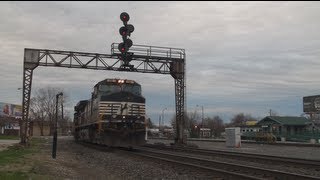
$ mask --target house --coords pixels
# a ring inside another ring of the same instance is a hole
[[[211,129],[207,128],[200,128],[200,138],[210,138],[211,136]]]
[[[45,136],[49,136],[50,134],[50,122],[46,121],[37,121],[35,120],[30,122],[30,135],[33,136],[41,136],[41,135]],[[41,130],[42,128],[42,133],[44,134],[41,134]]]
[[[6,135],[19,136],[20,134],[20,126],[21,120],[20,118],[10,117],[0,117],[0,135]]]
[[[272,133],[276,135],[282,135],[284,136],[289,135],[293,135],[302,134],[306,132],[311,121],[308,119],[304,117],[284,116],[267,116],[258,122],[257,125],[261,126],[263,132],[268,132]]]
[[[239,126],[240,128],[240,133],[242,134],[247,132],[251,133],[249,132],[259,132],[261,130],[261,126],[259,125],[257,125],[257,121],[247,121],[246,120],[245,125],[241,125]]]

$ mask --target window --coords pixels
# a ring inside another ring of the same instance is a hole
[[[123,91],[130,92],[136,95],[141,95],[141,87],[139,85],[125,84],[123,86]]]
[[[107,95],[111,93],[119,92],[121,91],[121,87],[117,85],[100,85],[99,87],[99,91],[102,92],[103,95]]]
[[[107,95],[113,93],[124,91],[125,92],[130,92],[136,95],[141,95],[141,87],[140,85],[126,84],[117,85],[113,84],[115,85],[101,85],[99,86],[99,90],[103,95]]]

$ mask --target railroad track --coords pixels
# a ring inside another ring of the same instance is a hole
[[[235,163],[213,160],[209,158],[199,156],[199,152],[212,154],[210,152],[211,150],[187,149],[167,147],[161,147],[159,150],[159,146],[154,146],[146,145],[150,147],[137,147],[133,149],[119,148],[111,148],[95,144],[85,143],[81,142],[80,144],[84,145],[91,148],[96,149],[100,151],[111,151],[115,150],[120,151],[142,157],[149,158],[153,160],[158,160],[183,166],[187,166],[193,170],[197,169],[200,172],[204,172],[213,176],[217,177],[221,177],[224,179],[256,179],[254,180],[269,179],[294,180],[297,179],[320,179],[320,176],[313,176],[287,172],[272,169],[268,169],[259,167],[246,165],[242,165]]]
[[[279,179],[283,180],[304,179],[320,179],[320,177],[299,174],[269,169],[262,168],[251,166],[212,160],[205,158],[198,157],[193,154],[188,154],[177,152],[172,151],[170,152],[153,148],[139,147],[135,151],[131,152],[136,155],[168,162],[182,165],[207,171],[209,171],[214,174],[221,174],[228,179]]]
[[[276,156],[259,154],[250,153],[230,152],[232,151],[214,150],[203,149],[189,148],[181,148],[172,146],[158,145],[147,144],[145,147],[160,149],[174,151],[185,152],[190,153],[207,156],[214,157],[218,156],[221,157],[221,156],[233,159],[241,160],[260,163],[275,165],[284,165],[293,167],[298,168],[303,168],[312,169],[315,171],[320,171],[320,161],[316,160],[305,159],[297,158],[292,158]]]

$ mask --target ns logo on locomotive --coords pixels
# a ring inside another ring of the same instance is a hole
[[[102,144],[115,147],[132,147],[145,144],[146,143],[145,136],[146,131],[145,114],[145,99],[141,94],[141,85],[132,80],[112,79],[106,79],[101,81],[94,86],[91,99],[79,101],[75,107],[74,121],[75,129],[74,137],[76,141],[86,141],[86,142]]]

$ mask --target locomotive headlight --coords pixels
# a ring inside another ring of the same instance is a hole
[[[124,80],[118,80],[118,83],[124,83]]]
[[[125,116],[123,116],[123,119],[125,119]]]

